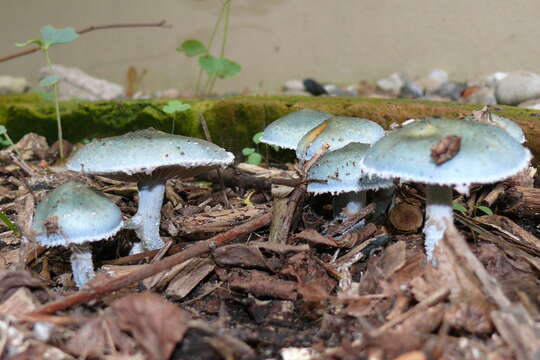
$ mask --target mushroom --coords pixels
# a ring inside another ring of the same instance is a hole
[[[64,184],[49,193],[43,201],[38,204],[32,224],[32,229],[39,244],[46,247],[61,246],[70,247],[72,252],[70,257],[74,281],[80,289],[94,276],[91,247],[90,243],[111,237],[119,231],[122,226],[122,215],[120,210],[111,200],[94,190],[79,182],[72,181]]]
[[[527,167],[531,157],[530,152],[504,130],[498,127],[480,123],[476,121],[439,118],[429,118],[414,122],[390,133],[372,145],[360,163],[366,173],[384,178],[399,178],[403,181],[412,181],[426,184],[426,220],[424,226],[425,246],[428,259],[436,263],[433,255],[435,247],[442,238],[446,229],[446,223],[453,223],[452,200],[452,187],[461,192],[467,192],[471,183],[485,184],[496,182],[507,178]]]
[[[306,133],[297,144],[296,151],[297,158],[302,161],[306,161],[312,158],[325,144],[329,145],[328,151],[333,151],[341,148],[352,142],[357,142],[367,144],[371,144],[384,136],[384,131],[382,127],[376,123],[370,120],[352,117],[336,116],[326,120]]]
[[[142,243],[133,247],[131,253],[137,253],[144,249],[152,250],[161,248],[164,244],[159,235],[160,213],[164,195],[166,180],[175,177],[190,177],[217,167],[223,167],[233,162],[234,158],[233,154],[210,142],[199,139],[166,133],[150,128],[114,137],[99,139],[87,145],[72,156],[66,165],[69,170],[99,175],[114,179],[137,182],[139,193],[139,205],[137,213],[127,222],[126,228],[134,230]]]
[[[325,144],[329,145],[327,154],[342,148],[352,142],[356,142],[369,145],[376,141],[384,135],[384,131],[382,127],[375,122],[365,119],[351,117],[337,116],[323,121],[322,123],[305,134],[299,142],[296,151],[297,157],[302,163],[312,158]],[[347,204],[344,206],[350,210],[350,216],[365,206],[365,192],[351,192],[341,193],[333,199],[334,211],[334,215],[338,215],[341,211],[342,204]],[[361,159],[357,157],[358,164]],[[314,183],[310,185],[313,190]]]
[[[359,168],[360,161],[371,145],[361,143],[353,142],[340,149],[334,151],[328,152],[319,158],[308,171],[308,179],[324,180],[327,182],[317,182],[313,181],[308,184],[307,191],[315,194],[328,193],[335,195],[340,194],[342,197],[334,197],[334,211],[340,210],[344,208],[348,214],[355,214],[365,206],[366,190],[376,190],[393,186],[393,182],[375,177],[367,177]],[[339,203],[340,200],[346,200],[344,204]]]
[[[265,128],[260,141],[267,144],[277,146],[282,148],[295,150],[300,139],[309,131],[326,119],[331,118],[333,115],[309,109],[302,109],[282,117],[273,122]]]

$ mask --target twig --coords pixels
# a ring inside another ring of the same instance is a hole
[[[220,168],[216,168],[216,169],[220,182],[221,189],[224,200],[226,207],[227,208],[231,208],[227,195],[222,172]],[[213,142],[206,122],[203,114],[202,111],[199,115],[199,119],[207,140],[207,141],[212,142]]]
[[[131,284],[142,280],[166,270],[191,258],[199,256],[209,252],[213,249],[221,246],[234,239],[252,232],[269,224],[271,220],[271,213],[267,213],[257,218],[251,220],[224,233],[215,236],[206,241],[202,241],[183,251],[152,264],[145,265],[141,269],[111,280],[92,288],[83,290],[65,298],[48,304],[37,310],[25,315],[51,314],[78,305],[99,299],[113,292],[121,289]]]
[[[96,26],[92,25],[76,31],[80,35],[96,30],[100,30],[118,28],[146,27],[152,27],[171,28],[171,25],[167,24],[165,20],[159,21],[161,22],[142,23],[112,24],[104,25],[100,25]],[[4,62],[18,57],[30,54],[36,52],[41,49],[38,47],[31,47],[6,56],[0,58],[0,62]]]

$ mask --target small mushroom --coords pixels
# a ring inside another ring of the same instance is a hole
[[[376,123],[370,120],[352,117],[336,116],[325,120],[320,124],[305,134],[298,143],[296,149],[297,158],[301,161],[306,161],[312,158],[325,144],[329,145],[328,151],[333,151],[341,148],[352,142],[357,142],[367,144],[371,144],[384,136],[384,131],[382,127]]]
[[[152,250],[161,248],[164,244],[159,235],[160,215],[164,195],[166,180],[175,177],[190,177],[219,167],[223,167],[233,162],[234,158],[233,154],[210,142],[199,139],[166,133],[150,128],[114,137],[99,139],[87,145],[72,156],[66,164],[69,170],[92,174],[100,175],[114,179],[137,182],[139,193],[139,205],[137,213],[127,222],[126,228],[134,230],[141,241],[143,246],[134,245],[131,254],[144,250]]]
[[[326,153],[308,170],[308,179],[326,180],[326,182],[313,181],[308,184],[307,191],[315,194],[328,193],[341,196],[334,197],[334,211],[337,213],[343,207],[351,215],[357,212],[365,206],[366,190],[376,190],[393,186],[392,180],[384,180],[375,176],[369,177],[359,169],[360,163],[364,155],[370,147],[370,144],[365,144],[353,142],[340,149]],[[346,202],[340,204],[340,200]]]
[[[111,237],[118,232],[122,225],[122,217],[120,209],[109,199],[96,191],[79,182],[72,181],[64,184],[49,193],[43,201],[38,204],[33,221],[32,226],[37,241],[40,245],[48,247],[59,246],[71,247],[72,254],[70,259],[75,283],[81,289],[94,275],[91,248],[90,243]]]
[[[289,114],[280,118],[273,122],[265,128],[260,141],[267,144],[277,146],[282,148],[295,150],[299,141],[307,132],[315,127],[325,120],[332,117],[332,115],[325,113],[309,109],[304,109]]]
[[[529,150],[525,148],[513,137],[509,133],[498,127],[469,120],[457,120],[441,118],[429,118],[414,122],[390,133],[372,145],[363,158],[361,166],[366,173],[384,178],[398,178],[404,181],[412,181],[426,184],[426,218],[424,229],[426,252],[429,260],[436,262],[433,255],[435,247],[442,238],[446,229],[446,222],[453,222],[452,197],[452,187],[461,192],[467,192],[471,183],[485,184],[496,182],[507,178],[527,167],[531,157]],[[438,164],[432,156],[432,149],[448,136],[456,136],[460,138],[459,148],[453,150],[447,160]]]
[[[352,117],[337,116],[325,120],[319,125],[308,132],[303,136],[299,142],[296,150],[296,154],[301,163],[311,159],[325,144],[329,144],[327,155],[344,147],[353,142],[369,145],[376,141],[384,135],[384,131],[382,127],[376,123],[370,120]],[[348,192],[342,192],[333,199],[335,217],[339,214],[343,205],[353,214],[361,209],[365,204],[365,193],[351,190]],[[335,155],[331,155],[330,158],[336,157],[344,161],[349,160],[352,153],[346,151]],[[362,156],[355,158],[359,165]],[[310,189],[315,189],[317,185],[313,182]],[[359,179],[363,174],[357,169]],[[362,145],[355,145],[354,147],[359,150]],[[366,149],[363,146],[362,157]],[[308,175],[311,177],[316,178],[314,175]]]

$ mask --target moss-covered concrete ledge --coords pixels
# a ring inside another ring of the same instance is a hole
[[[251,139],[253,134],[262,130],[269,123],[290,112],[305,108],[315,109],[337,115],[354,116],[370,119],[377,122],[386,128],[393,122],[401,122],[409,118],[418,118],[432,116],[456,117],[462,114],[483,107],[478,105],[450,102],[434,102],[399,99],[380,99],[348,97],[321,97],[279,96],[258,96],[186,101],[192,105],[192,110],[177,114],[176,123],[176,133],[191,136],[205,138],[199,122],[199,114],[203,114],[206,120],[214,142],[238,155],[245,146],[252,146]],[[136,100],[89,102],[70,101],[61,103],[64,134],[67,139],[74,142],[87,138],[102,137],[122,134],[126,132],[151,126],[164,131],[170,131],[172,118],[160,110],[168,100],[151,100]],[[30,131],[46,136],[51,143],[56,139],[56,125],[53,103],[45,102],[33,95],[20,95],[18,96],[0,96],[0,124],[5,124],[9,133],[16,140]],[[515,120],[523,129],[528,140],[527,144],[538,159],[540,154],[540,111],[512,107],[502,106],[499,114]]]

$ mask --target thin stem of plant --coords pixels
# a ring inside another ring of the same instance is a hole
[[[220,54],[220,58],[224,58],[226,45],[228,37],[229,20],[230,10],[232,0],[226,0],[224,3],[223,8],[225,11],[225,16],[223,32],[223,38],[221,46]],[[217,76],[214,75],[209,85],[209,89],[207,90],[207,94],[213,93],[212,92],[214,87],[217,79]]]
[[[80,35],[92,31],[96,30],[113,29],[119,28],[142,27],[151,27],[170,28],[173,26],[166,24],[165,20],[159,21],[161,22],[142,23],[112,24],[95,26],[94,25],[75,31]],[[15,58],[33,53],[41,50],[39,47],[35,46],[0,58],[0,62],[4,62]]]
[[[58,88],[59,84],[57,81],[53,86],[54,97],[56,117],[57,123],[57,127],[59,147],[60,159],[64,159],[63,142],[63,136],[61,120],[59,105],[59,90]],[[43,50],[46,61],[48,67],[51,75],[53,75],[52,63],[49,56],[47,48]]]
[[[209,40],[206,47],[208,52],[206,55],[209,55],[213,41],[214,39],[220,24],[223,17],[224,12],[225,8],[225,4],[224,4],[221,9]],[[203,69],[204,68],[200,67],[198,75],[196,84],[195,95],[199,95],[200,85],[202,77]],[[209,74],[209,77],[206,83],[204,88],[205,88],[204,94],[207,94],[206,89],[211,77]]]

